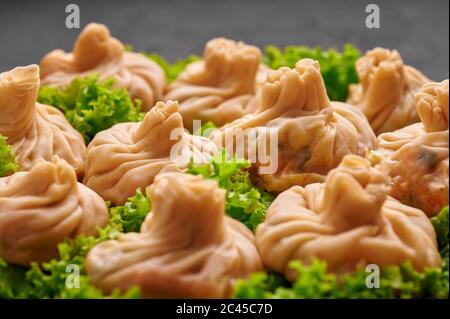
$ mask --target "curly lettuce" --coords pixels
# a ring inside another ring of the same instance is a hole
[[[18,167],[18,165],[15,157],[14,152],[11,146],[7,144],[6,140],[7,138],[1,135],[0,136],[0,177],[2,177],[8,175],[17,171]]]
[[[210,162],[205,164],[189,164],[188,173],[203,176],[204,178],[216,180],[221,188],[226,189],[226,199],[225,206],[227,215],[243,223],[249,228],[254,231],[258,225],[264,220],[267,208],[273,200],[272,195],[253,185],[250,179],[249,170],[251,165],[248,161],[235,158],[230,159],[224,151],[212,158]]]
[[[184,59],[179,59],[172,63],[168,61],[162,56],[155,53],[144,53],[143,54],[155,62],[159,64],[164,71],[166,76],[167,82],[170,83],[174,81],[178,76],[186,67],[186,66],[191,63],[202,59],[198,56],[194,55],[190,55]]]
[[[415,298],[448,298],[448,273],[446,276],[441,268],[429,268],[421,273],[416,271],[409,262],[399,266],[384,267],[380,271],[379,288],[368,288],[366,284],[368,273],[364,270],[359,270],[339,277],[334,274],[327,272],[327,262],[315,259],[310,265],[305,265],[298,261],[292,261],[289,266],[297,272],[298,278],[291,284],[287,284],[280,275],[272,273],[255,273],[245,280],[238,280],[235,287],[234,298],[247,299],[252,298],[315,299],[319,298],[330,299],[366,299],[381,298],[385,299],[400,298],[404,299]]]
[[[151,207],[150,195],[148,193],[144,195],[139,188],[135,195],[129,198],[127,202],[123,205],[110,208],[110,222],[120,227],[120,230],[126,232],[139,232],[141,226],[147,215],[150,211]]]
[[[66,117],[73,127],[81,133],[84,137],[87,143],[99,132],[109,128],[118,123],[127,122],[134,122],[142,120],[144,113],[140,112],[142,103],[138,100],[133,100],[125,89],[118,89],[114,87],[115,79],[109,78],[101,81],[96,73],[85,77],[77,77],[67,86],[63,88],[59,88],[48,86],[42,86],[39,91],[38,100],[41,103],[54,106],[58,108],[64,112]]]
[[[354,46],[350,44],[345,44],[341,53],[335,49],[324,50],[320,47],[312,48],[305,46],[287,46],[282,50],[273,45],[266,47],[263,60],[266,65],[273,69],[277,69],[283,66],[294,67],[297,61],[304,58],[310,58],[316,60],[320,63],[321,73],[324,79],[329,98],[333,101],[345,101],[347,97],[349,84],[358,83],[358,78],[355,66],[355,62],[360,56],[359,50]]]

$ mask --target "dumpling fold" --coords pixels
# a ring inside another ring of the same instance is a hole
[[[422,209],[430,217],[434,216],[445,206],[449,204],[449,128],[448,124],[449,96],[449,83],[448,79],[441,82],[430,82],[424,85],[421,90],[414,95],[414,100],[421,122],[410,125],[396,131],[381,134],[378,138],[379,142],[378,152],[388,164],[389,173],[392,177],[393,185],[391,195],[405,204]]]
[[[79,178],[83,175],[86,148],[83,137],[72,127],[63,114],[57,108],[36,102],[39,85],[39,68],[36,64],[24,67],[17,67],[8,72],[0,73],[0,133],[8,138],[7,142],[12,145],[21,170],[29,170],[41,159],[50,161],[55,154],[69,163],[76,171]]]
[[[241,223],[224,215],[225,191],[218,187],[217,182],[192,175],[172,172],[158,175],[149,190],[151,195],[152,209],[143,224],[140,233],[128,233],[115,240],[103,242],[93,248],[88,255],[86,261],[86,270],[93,284],[105,291],[109,291],[118,288],[124,291],[134,286],[138,286],[144,298],[222,298],[230,296],[235,279],[247,276],[249,273],[262,270],[262,264],[254,243],[254,235]]]
[[[347,103],[354,105],[361,109],[368,119],[373,129],[377,135],[399,129],[411,124],[420,121],[414,105],[414,94],[420,90],[422,86],[430,80],[419,71],[411,66],[405,65],[399,53],[395,50],[392,51],[387,49],[377,48],[369,51],[355,63],[359,79],[359,83],[350,85]]]
[[[126,52],[123,44],[111,35],[107,27],[101,24],[89,23],[78,36],[71,53],[67,53],[60,49],[54,50],[44,56],[40,63],[41,71],[41,78],[43,85],[62,87],[68,85],[76,76],[84,76],[94,73],[99,74],[102,79],[110,77],[114,78],[116,87],[126,89],[133,99],[139,99],[142,103],[142,110],[147,111],[157,102],[161,100],[166,83],[165,74],[159,65],[141,54],[132,52]]]
[[[115,205],[121,205],[139,189],[144,189],[152,183],[155,176],[161,172],[170,171],[180,171],[186,169],[191,160],[195,163],[206,163],[217,150],[215,144],[203,137],[190,135],[185,131],[177,102],[168,101],[167,103],[159,102],[146,114],[142,122],[132,123],[121,123],[97,134],[88,146],[86,164],[86,173],[83,182],[106,200],[112,201]]]
[[[64,160],[55,157],[50,161],[38,161],[33,168],[26,172],[18,172],[7,177],[0,178],[0,258],[9,263],[27,266],[32,262],[42,262],[47,261],[58,256],[57,244],[67,238],[74,238],[80,234],[89,235],[97,235],[97,228],[106,226],[108,219],[108,213],[105,203],[96,193],[77,181],[74,169]]]
[[[364,155],[366,148],[373,149],[376,145],[376,138],[365,116],[357,108],[338,102],[330,102],[320,71],[319,62],[309,59],[299,60],[293,69],[285,67],[270,72],[260,94],[258,108],[255,113],[234,121],[213,133],[211,139],[231,152],[250,160],[257,170],[257,182],[265,189],[276,192],[283,191],[294,185],[303,185],[322,181],[329,170],[337,166],[345,155],[350,154]]]
[[[304,187],[296,186],[280,194],[268,209],[265,221],[256,229],[256,243],[264,263],[269,267],[284,274],[293,281],[297,274],[287,266],[291,260],[299,260],[307,264],[315,258],[326,260],[330,271],[340,274],[349,272],[373,263],[378,266],[397,265],[410,260],[416,269],[421,270],[429,266],[439,266],[441,260],[437,247],[435,231],[429,219],[421,210],[407,206],[387,195],[389,188],[389,179],[380,166],[372,167],[370,161],[355,155],[347,155],[339,166],[328,174],[324,183],[314,183]]]
[[[193,130],[194,120],[200,120],[202,125],[209,121],[219,127],[255,110],[255,95],[268,73],[268,68],[261,64],[261,52],[257,47],[223,38],[215,38],[207,43],[204,52],[204,59],[190,64],[169,87],[164,100],[177,100],[180,104],[180,112],[183,117],[184,126],[191,131]]]

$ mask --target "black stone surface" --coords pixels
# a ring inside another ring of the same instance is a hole
[[[449,0],[361,0],[357,1],[347,0],[297,1],[293,0],[277,1],[266,1],[248,0],[242,1],[190,0],[158,0],[154,1],[130,0],[89,1],[85,0],[60,1],[8,1],[0,0],[0,70],[7,70],[15,66],[37,63],[45,53],[55,48],[70,50],[79,30],[65,28],[65,6],[71,2],[80,5],[82,26],[92,21],[104,23],[109,26],[113,35],[125,43],[132,44],[138,50],[155,51],[172,60],[192,53],[201,54],[206,41],[217,36],[225,36],[263,47],[269,44],[284,46],[291,44],[319,45],[325,47],[340,47],[347,42],[355,43],[362,51],[378,46],[398,49],[406,62],[418,68],[434,80],[448,79],[449,69]],[[368,3],[377,3],[381,10],[381,29],[366,29],[364,22],[366,16],[365,8]]]

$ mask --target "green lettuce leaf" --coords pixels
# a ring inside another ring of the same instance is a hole
[[[17,171],[18,167],[14,153],[14,152],[11,146],[7,144],[6,140],[7,138],[1,135],[0,136],[0,177],[2,177],[8,175]]]
[[[184,59],[178,59],[175,63],[171,63],[161,56],[155,53],[147,53],[143,52],[144,55],[155,62],[159,64],[164,71],[166,76],[167,82],[170,83],[174,81],[178,76],[185,68],[189,64],[196,61],[200,60],[201,58],[195,55],[190,55]]]
[[[267,208],[273,200],[273,196],[252,184],[249,174],[249,169],[251,165],[248,161],[235,158],[230,159],[224,151],[218,154],[212,158],[210,162],[206,164],[189,164],[188,173],[203,176],[204,178],[216,180],[221,188],[226,189],[226,213],[231,217],[241,222],[254,231],[259,223],[264,220]]]
[[[119,228],[125,232],[139,232],[142,224],[145,218],[149,212],[151,208],[150,194],[143,195],[140,189],[138,189],[135,196],[129,198],[127,202],[123,205],[110,208],[110,216],[111,220],[110,222],[116,225],[120,225]]]
[[[57,107],[63,111],[66,117],[73,127],[81,133],[88,143],[98,132],[109,128],[118,123],[127,122],[134,122],[142,120],[144,113],[140,112],[141,106],[141,102],[137,100],[133,101],[128,92],[124,89],[118,89],[114,87],[114,79],[110,78],[103,81],[99,80],[99,76],[95,74],[87,76],[75,78],[66,88],[58,88],[47,86],[42,86],[39,91],[38,100],[41,103]]]

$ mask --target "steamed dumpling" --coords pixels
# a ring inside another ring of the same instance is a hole
[[[108,292],[116,288],[126,290],[136,285],[140,287],[142,296],[148,298],[156,297],[187,298],[222,298],[230,296],[235,278],[244,277],[253,272],[262,270],[262,264],[254,243],[254,236],[243,224],[224,215],[225,191],[218,187],[217,182],[197,176],[179,173],[165,173],[157,176],[150,189],[152,212],[147,216],[140,233],[128,233],[115,240],[104,242],[94,247],[86,257],[86,271],[94,285]]]
[[[80,234],[93,235],[97,234],[97,227],[104,227],[108,221],[108,213],[105,203],[96,193],[77,181],[74,169],[64,160],[54,157],[51,162],[40,160],[29,172],[19,172],[7,177],[0,178],[0,258],[9,263],[27,266],[32,262],[42,262],[47,261],[58,256],[57,244],[68,237],[73,238]]]
[[[0,73],[0,134],[8,137],[7,142],[12,145],[21,170],[30,170],[39,159],[51,160],[52,156],[56,155],[65,160],[76,170],[78,177],[83,175],[84,158],[86,154],[86,148],[83,138],[70,124],[59,110],[51,106],[41,104],[36,102],[37,94],[39,87],[39,69],[37,65],[31,65],[26,67],[17,67],[8,72]]]
[[[449,204],[449,128],[448,124],[449,96],[449,80],[438,83],[430,82],[423,86],[422,90],[414,95],[415,105],[422,121],[393,132],[381,134],[378,138],[379,142],[378,152],[385,157],[393,180],[391,195],[405,204],[422,209],[430,217],[438,213],[442,207]]]
[[[396,265],[410,260],[416,269],[423,270],[426,266],[440,266],[440,255],[438,251],[434,229],[428,218],[422,211],[405,205],[386,195],[389,190],[388,179],[384,172],[371,166],[369,161],[355,155],[347,155],[337,168],[330,171],[324,183],[311,184],[304,187],[296,186],[280,194],[268,209],[265,221],[256,229],[256,243],[264,263],[274,270],[285,274],[292,281],[296,275],[288,266],[290,260],[299,260],[307,264],[315,257],[326,261],[331,272],[340,273],[349,272],[369,264],[375,264],[379,266]]]
[[[58,49],[50,52],[40,61],[42,84],[59,87],[66,86],[77,76],[85,76],[96,72],[103,78],[114,77],[117,87],[127,89],[132,98],[142,100],[142,111],[150,109],[156,102],[161,100],[166,82],[164,72],[159,65],[141,54],[130,52],[126,52],[122,43],[111,35],[107,27],[101,24],[89,23],[77,38],[72,53],[67,53]]]
[[[318,62],[308,59],[298,61],[294,69],[283,67],[276,71],[271,71],[261,91],[260,102],[257,112],[237,120],[214,132],[212,139],[217,143],[226,147],[235,146],[236,151],[241,149],[240,143],[246,143],[242,157],[251,158],[249,152],[258,149],[258,154],[255,159],[255,167],[260,170],[258,180],[262,187],[270,191],[283,191],[294,185],[303,185],[322,181],[329,170],[337,166],[343,157],[348,154],[364,155],[366,147],[373,148],[376,144],[376,138],[365,116],[357,108],[338,102],[330,102],[328,98]],[[248,136],[240,140],[231,136],[238,135],[241,130]],[[267,142],[266,149],[261,152],[261,145]],[[267,154],[264,162],[261,156]],[[261,168],[268,169],[263,173]],[[275,168],[275,172],[269,173]],[[265,130],[266,136],[262,134]]]
[[[192,132],[193,126],[193,120],[201,120],[202,124],[211,121],[217,126],[221,126],[255,110],[254,96],[257,89],[264,80],[269,68],[261,64],[261,51],[256,47],[224,38],[217,38],[207,42],[204,53],[204,59],[190,64],[169,87],[165,96],[165,100],[177,100],[180,104],[180,112],[183,117],[184,126]]]
[[[117,205],[123,204],[130,196],[134,195],[138,188],[143,189],[152,183],[155,176],[159,173],[165,171],[179,171],[186,168],[191,159],[197,163],[206,163],[216,151],[215,144],[202,137],[190,135],[184,131],[178,103],[170,101],[166,103],[160,101],[146,114],[142,122],[134,123],[121,123],[97,134],[88,146],[84,183],[105,199],[111,201]]]
[[[368,119],[373,129],[377,135],[381,133],[396,130],[419,121],[419,117],[415,109],[413,96],[425,83],[431,81],[420,72],[411,66],[404,65],[402,58],[398,52],[380,48],[376,48],[369,51],[356,62],[356,66],[360,83],[349,86],[349,96],[347,102],[360,108]]]

